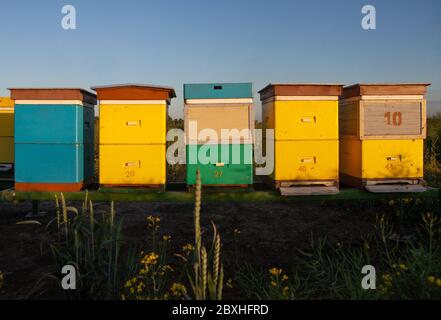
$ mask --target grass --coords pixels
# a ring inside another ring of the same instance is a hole
[[[339,242],[334,246],[330,245],[325,238],[311,241],[309,250],[300,251],[300,263],[286,272],[280,268],[258,269],[248,265],[239,265],[236,282],[238,282],[245,296],[252,299],[434,299],[441,299],[441,275],[440,216],[432,213],[424,213],[421,218],[414,235],[410,240],[400,240],[395,237],[393,227],[390,220],[384,214],[376,217],[374,232],[358,246],[345,245]],[[373,265],[376,270],[376,290],[366,290],[362,288],[361,281],[364,276],[361,272],[364,265]]]
[[[402,198],[395,200],[348,202],[336,204],[351,213],[367,210],[376,213],[372,218],[371,232],[350,243],[329,241],[325,234],[315,238],[313,234],[306,249],[292,248],[287,249],[287,254],[295,255],[297,263],[293,265],[273,266],[269,260],[267,266],[255,266],[241,260],[240,230],[234,229],[231,252],[224,252],[219,231],[213,223],[211,238],[201,231],[201,194],[200,173],[195,190],[194,225],[194,243],[181,244],[179,252],[173,252],[170,242],[174,235],[162,234],[160,217],[151,215],[145,217],[147,246],[139,250],[125,240],[122,231],[123,221],[116,213],[112,201],[108,211],[97,211],[86,195],[81,210],[68,206],[62,194],[56,196],[57,217],[46,226],[53,256],[59,270],[66,264],[73,264],[77,268],[78,291],[66,292],[66,299],[110,299],[143,300],[184,299],[224,299],[224,288],[233,289],[239,298],[284,300],[299,299],[441,299],[441,221],[439,200],[422,200],[415,198]],[[441,142],[437,139],[441,132],[441,115],[429,119],[429,137],[425,145],[425,176],[430,185],[441,187]],[[363,276],[362,270],[365,265],[375,266],[376,290],[366,290],[361,287]],[[185,167],[181,167],[179,173],[172,178],[178,182],[185,174]],[[5,279],[0,271],[0,289]],[[226,280],[225,273],[231,273],[234,278]],[[178,128],[183,123],[171,123]],[[169,173],[177,171],[169,169]]]

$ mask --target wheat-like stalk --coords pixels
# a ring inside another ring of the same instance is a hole
[[[67,208],[65,198],[63,193],[61,193],[60,196],[61,196],[62,212],[63,217],[64,229],[65,233],[66,241],[68,241],[68,219]]]
[[[195,246],[196,258],[200,263],[201,243],[201,235],[200,220],[201,198],[201,183],[200,172],[201,171],[197,170],[196,175],[195,199],[194,219],[195,229]]]
[[[93,204],[91,200],[89,200],[89,217],[91,234],[91,238],[92,254],[92,258],[94,261],[95,257],[95,253],[94,242],[95,244],[94,235],[94,223],[95,225],[94,217],[94,213]]]
[[[57,222],[57,226],[58,240],[60,240],[60,230],[61,218],[60,207],[58,197],[56,193],[55,195],[55,200],[56,212],[57,218],[56,216]]]
[[[201,290],[202,290],[201,294],[201,298],[204,299],[206,298],[207,280],[207,265],[208,267],[207,258],[207,253],[205,247],[202,247],[201,252],[202,265],[201,282]]]
[[[88,191],[86,188],[85,193],[85,199],[84,199],[82,207],[82,211],[83,215],[86,215],[88,210]]]
[[[214,247],[213,267],[213,278],[214,286],[217,287],[219,278],[219,274],[220,256],[220,238],[219,234],[216,234],[216,237]]]
[[[221,265],[220,268],[219,281],[217,289],[217,300],[222,300],[223,282],[224,278],[224,274],[223,265]]]
[[[114,202],[112,199],[110,206],[110,230],[113,230],[114,221],[115,213]]]

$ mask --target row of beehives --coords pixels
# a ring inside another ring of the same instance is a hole
[[[274,152],[274,171],[264,179],[285,194],[313,194],[338,192],[339,179],[346,184],[382,191],[422,191],[423,167],[423,142],[426,132],[425,99],[427,84],[397,84],[355,85],[343,88],[339,85],[317,84],[270,84],[259,92],[262,103],[263,128],[275,130],[273,137],[264,140],[266,154]],[[10,122],[15,99],[15,171],[16,191],[72,191],[81,189],[93,181],[94,163],[94,106],[99,99],[99,184],[106,186],[143,186],[158,187],[166,184],[166,152],[167,108],[175,93],[172,88],[147,85],[117,85],[94,87],[97,95],[81,89],[11,89],[11,99],[2,100],[0,131],[0,163],[12,162],[11,146],[14,121]],[[254,118],[252,85],[248,83],[230,84],[194,84],[184,85],[187,164],[187,185],[194,185],[197,170],[201,171],[202,184],[216,186],[244,186],[253,184],[253,138]],[[199,133],[205,128],[219,134],[222,129],[250,129],[250,133],[237,140],[224,141],[220,138],[208,148],[208,160],[204,162],[199,155],[207,142]],[[240,162],[232,162],[230,156],[233,149],[241,152]],[[190,122],[196,122],[197,126],[193,135]],[[217,156],[215,160],[209,154],[214,149]]]

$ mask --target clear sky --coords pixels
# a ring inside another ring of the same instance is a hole
[[[177,117],[182,115],[182,83],[203,82],[253,82],[257,109],[260,115],[257,91],[270,82],[327,82],[349,84],[357,82],[432,82],[429,100],[441,101],[441,1],[437,0],[271,0],[171,0],[165,1],[133,0],[41,0],[0,0],[0,95],[8,95],[6,88],[17,86],[76,86],[88,88],[94,85],[133,82],[174,86],[179,97],[172,102],[171,115]],[[61,8],[67,4],[75,5],[77,13],[77,30],[64,30],[61,26]],[[361,29],[362,7],[366,4],[373,4],[377,12],[377,29],[369,31]]]

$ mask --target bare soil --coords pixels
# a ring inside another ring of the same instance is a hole
[[[287,269],[298,261],[298,249],[308,248],[312,236],[316,237],[326,237],[330,243],[339,241],[350,245],[359,243],[362,236],[370,232],[375,218],[375,208],[362,204],[356,204],[357,209],[351,209],[343,204],[317,203],[232,203],[202,204],[202,221],[203,231],[211,240],[211,220],[215,223],[219,230],[223,241],[223,251],[227,258],[239,255],[240,259],[257,266],[282,266]],[[0,206],[0,269],[5,275],[5,283],[0,292],[0,299],[41,299],[64,298],[49,275],[58,272],[53,262],[44,226],[55,217],[55,208],[52,202],[43,202],[40,209],[47,212],[46,216],[32,219],[40,221],[42,225],[21,225],[16,223],[28,219],[24,216],[31,211],[31,202],[24,202],[16,204],[2,202]],[[120,203],[115,204],[117,215],[124,219],[123,233],[126,240],[137,244],[141,247],[148,245],[147,240],[146,215],[156,215],[161,217],[161,234],[170,234],[172,238],[172,250],[179,252],[183,244],[193,241],[193,205],[173,203]],[[95,205],[108,208],[108,202]],[[70,203],[70,204],[81,208],[81,203]],[[240,234],[235,236],[234,229],[240,230]]]

